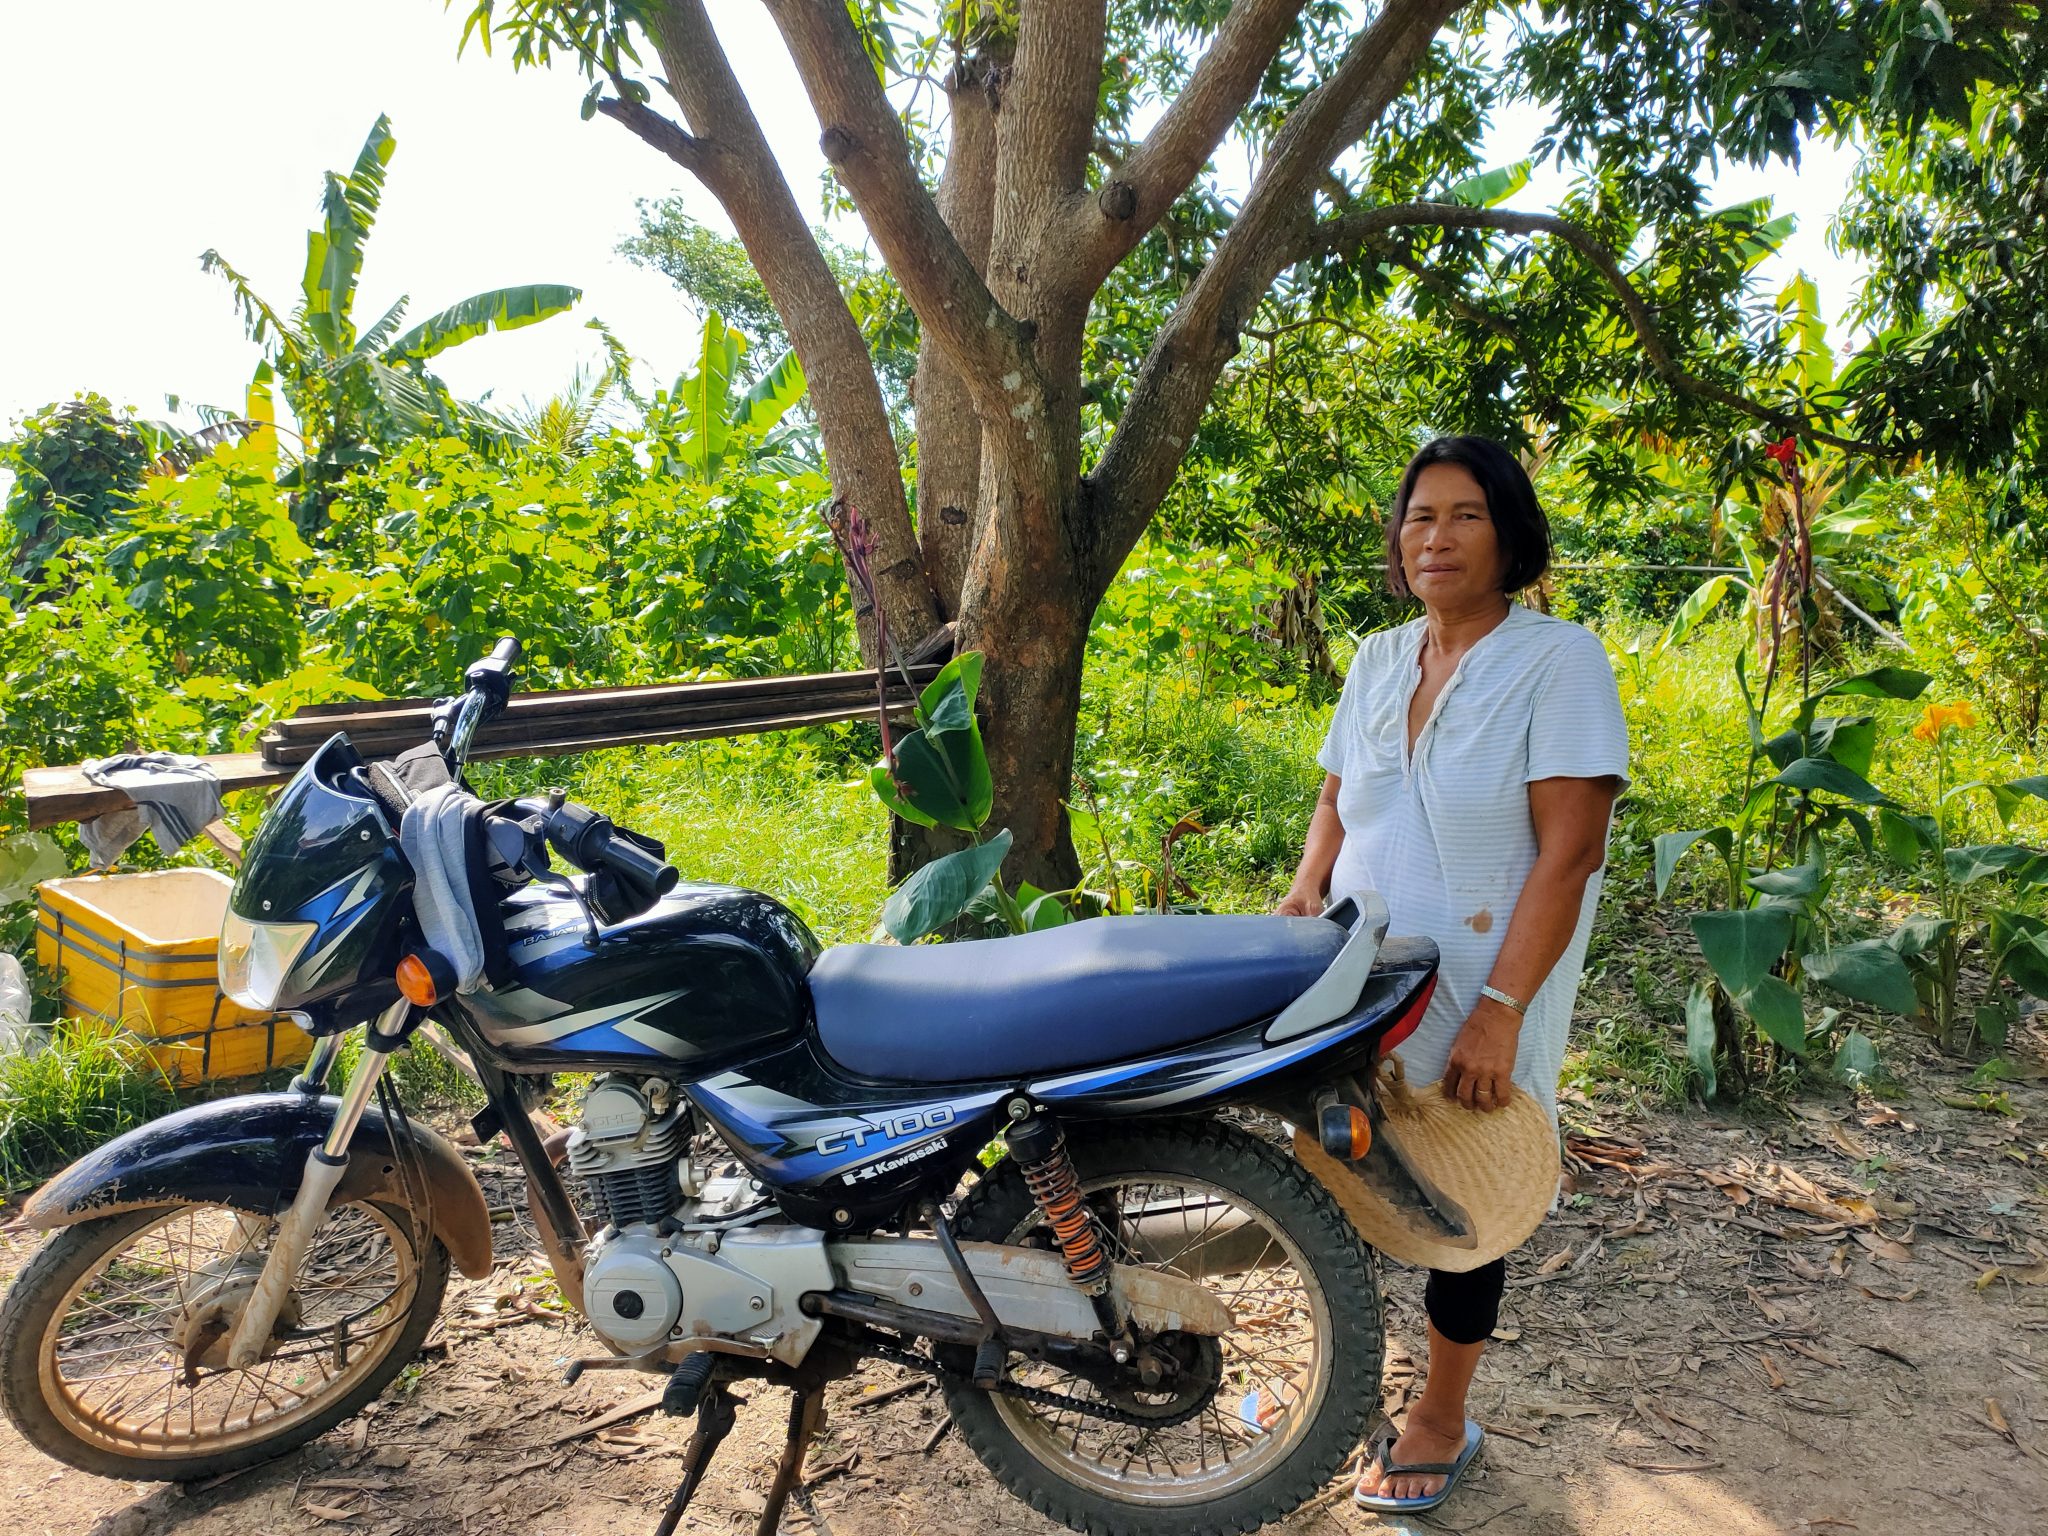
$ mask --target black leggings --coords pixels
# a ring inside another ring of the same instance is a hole
[[[1496,1328],[1505,1284],[1505,1259],[1498,1259],[1463,1274],[1431,1269],[1425,1289],[1424,1304],[1428,1320],[1438,1333],[1455,1344],[1467,1345],[1486,1341]]]

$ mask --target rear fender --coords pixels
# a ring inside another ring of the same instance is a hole
[[[172,1203],[212,1203],[270,1218],[282,1212],[296,1195],[309,1153],[325,1138],[339,1101],[288,1092],[239,1096],[193,1105],[116,1137],[56,1175],[24,1205],[21,1219],[35,1229],[52,1230],[108,1215]],[[476,1179],[455,1149],[434,1131],[412,1122],[404,1132],[419,1155],[430,1195],[432,1227],[464,1276],[485,1277],[493,1264],[488,1206]],[[380,1200],[409,1205],[389,1123],[373,1108],[365,1112],[349,1148],[350,1162],[336,1193],[336,1200]]]

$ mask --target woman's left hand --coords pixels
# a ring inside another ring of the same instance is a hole
[[[1521,1019],[1511,1010],[1487,998],[1468,1017],[1453,1045],[1441,1080],[1442,1092],[1471,1108],[1491,1112],[1506,1102],[1511,1090]]]

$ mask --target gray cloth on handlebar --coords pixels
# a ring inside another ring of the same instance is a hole
[[[450,783],[428,789],[405,809],[400,830],[400,844],[415,873],[415,913],[428,945],[449,961],[457,976],[457,991],[466,994],[476,991],[484,982],[486,949],[473,898],[468,853],[468,823],[481,809],[481,801]]]

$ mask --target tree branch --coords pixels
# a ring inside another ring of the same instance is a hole
[[[984,417],[1008,412],[1000,381],[1010,375],[1037,385],[1036,371],[1015,319],[1003,310],[946,224],[914,169],[902,124],[884,92],[845,6],[833,0],[764,0],[789,49],[822,125],[821,151],[843,181],[921,325],[945,349],[956,370],[976,392]]]
[[[602,98],[597,104],[598,112],[623,126],[690,173],[718,196],[721,177],[717,155],[706,141],[695,138],[673,121],[627,95]]]
[[[1326,220],[1314,227],[1301,255],[1354,251],[1374,235],[1397,228],[1426,226],[1450,229],[1484,229],[1524,235],[1547,234],[1564,241],[1598,272],[1618,300],[1650,364],[1667,385],[1682,394],[1713,401],[1780,431],[1796,430],[1815,441],[1850,452],[1888,458],[1906,456],[1919,450],[1917,443],[1887,444],[1841,436],[1818,428],[1807,413],[1767,405],[1715,381],[1690,372],[1676,359],[1662,334],[1653,308],[1629,279],[1617,255],[1589,231],[1565,218],[1550,214],[1421,202],[1383,206]]]
[[[1089,479],[1092,502],[1101,512],[1089,534],[1093,579],[1105,587],[1170,487],[1219,375],[1238,346],[1239,334],[1259,299],[1315,226],[1313,195],[1338,155],[1375,123],[1417,72],[1437,31],[1461,8],[1465,0],[1389,0],[1373,23],[1357,37],[1329,78],[1303,99],[1280,128],[1228,234],[1156,338],[1142,366],[1117,432]]]
[[[1192,182],[1244,108],[1302,8],[1302,0],[1236,0],[1187,83],[1140,146],[1132,151],[1104,184],[1092,208],[1083,207],[1079,216],[1088,222],[1090,286],[1098,286]]]
[[[1005,102],[1008,109],[997,118],[998,154],[997,247],[1002,247],[1006,203],[1030,227],[1041,227],[1055,205],[1077,197],[1084,183],[1103,68],[1107,0],[1024,0],[1019,9],[1015,64]]]
[[[937,602],[923,574],[886,407],[865,340],[756,120],[700,0],[663,0],[647,7],[646,25],[690,132],[632,100],[600,103],[603,111],[698,176],[719,199],[784,322],[813,398],[835,497],[858,506],[872,531],[876,584],[892,633],[906,645],[914,644],[942,623]]]

